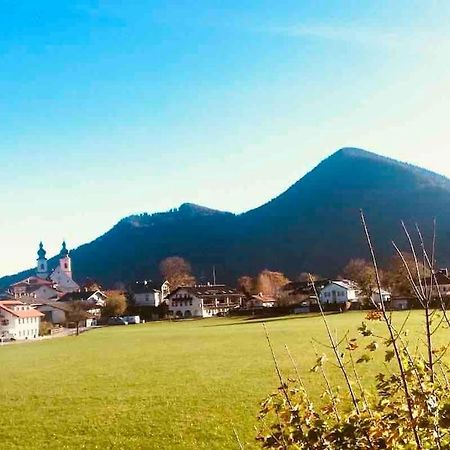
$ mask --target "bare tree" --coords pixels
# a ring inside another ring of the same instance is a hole
[[[372,264],[363,259],[351,259],[348,263],[343,270],[343,277],[356,282],[360,288],[363,296],[367,298],[371,298],[372,292],[376,287],[376,277],[374,269]]]
[[[192,269],[190,263],[183,258],[178,256],[173,256],[165,259],[160,263],[160,271],[162,275],[169,283],[172,290],[176,289],[177,287],[184,286],[191,286],[195,284],[195,278],[192,273]]]
[[[256,291],[265,295],[271,296],[276,298],[280,295],[282,287],[289,283],[289,279],[281,272],[274,272],[266,269],[261,272],[257,277],[255,283]]]
[[[123,314],[127,308],[127,304],[126,299],[124,294],[116,294],[116,295],[108,297],[102,312],[103,317],[108,317],[119,316]]]
[[[80,323],[84,321],[90,317],[89,313],[87,311],[87,305],[82,301],[74,301],[70,303],[70,310],[66,314],[66,321],[69,323],[76,323],[76,334],[78,337],[79,333]]]
[[[251,276],[244,275],[239,278],[237,282],[237,286],[239,291],[243,292],[245,295],[250,296],[250,295],[255,293],[255,285],[254,280]]]

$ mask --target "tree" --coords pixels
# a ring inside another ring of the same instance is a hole
[[[301,272],[297,278],[297,281],[302,282],[310,282],[310,274],[313,280],[313,281],[317,281],[321,279],[322,278],[320,275],[314,274],[313,273],[309,274],[308,272]]]
[[[87,310],[87,305],[82,301],[73,301],[69,303],[70,309],[66,313],[66,321],[69,323],[76,323],[76,335],[79,336],[79,331],[80,323],[91,317]]]
[[[253,278],[249,276],[245,275],[243,276],[242,276],[238,279],[237,284],[238,290],[245,294],[246,296],[250,296],[255,293],[255,283]]]
[[[413,254],[404,252],[403,256],[408,267],[407,269],[399,255],[396,255],[392,257],[385,271],[385,275],[386,283],[389,287],[394,295],[403,296],[414,296],[414,292],[408,279],[408,268],[414,281],[418,283],[418,279],[416,263]],[[430,271],[419,261],[417,261],[421,278],[430,276]]]
[[[372,265],[363,259],[351,259],[344,268],[343,273],[344,278],[354,281],[357,283],[361,290],[362,295],[367,299],[371,298],[373,289],[375,289],[376,285],[376,279],[375,272]]]
[[[102,315],[105,317],[119,316],[123,314],[127,308],[127,304],[126,299],[124,294],[117,294],[107,298],[105,305],[102,311]]]
[[[191,286],[195,284],[195,278],[192,274],[192,269],[190,263],[183,258],[178,256],[174,256],[164,259],[160,264],[160,271],[162,275],[169,283],[172,291],[178,287],[183,286]]]
[[[255,283],[255,288],[258,293],[276,298],[280,296],[281,290],[282,287],[289,283],[289,279],[281,272],[275,272],[265,269],[257,277]]]

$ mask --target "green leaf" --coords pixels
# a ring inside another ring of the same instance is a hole
[[[372,341],[371,343],[366,346],[366,349],[372,352],[377,350],[379,345],[376,341]]]
[[[371,359],[369,355],[368,354],[364,354],[355,362],[358,363],[369,362]]]
[[[387,350],[385,353],[385,360],[386,362],[390,362],[393,358],[395,354],[393,350]]]

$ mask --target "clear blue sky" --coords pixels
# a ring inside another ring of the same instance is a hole
[[[423,166],[450,176],[450,1],[330,1],[274,0],[184,1],[32,1],[2,0],[0,7],[0,154],[2,205],[0,217],[0,275],[34,265],[38,241],[43,239],[50,254],[56,253],[64,237],[71,248],[96,238],[122,217],[137,212],[166,210],[187,201],[236,212],[255,207],[281,192],[332,152],[343,146],[357,146]]]

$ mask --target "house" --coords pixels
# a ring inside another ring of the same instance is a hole
[[[55,325],[63,326],[65,327],[69,325],[70,319],[69,314],[71,310],[70,302],[64,302],[58,301],[52,302],[51,301],[36,305],[37,310],[44,314],[45,318],[44,320]],[[89,312],[87,316],[80,324],[81,327],[88,327],[96,325],[98,316],[97,316]]]
[[[131,292],[132,290],[134,301],[136,306],[143,307],[156,307],[160,305],[168,295],[170,291],[169,283],[166,281],[163,283],[161,285],[150,281],[145,281],[143,282],[137,282],[130,287]]]
[[[277,306],[277,300],[274,298],[260,293],[256,295],[253,295],[248,299],[245,302],[245,307],[248,309],[254,309],[271,308]]]
[[[423,280],[423,285],[428,287],[432,286],[432,296],[435,297],[440,297],[438,296],[445,297],[450,296],[450,275],[448,269],[441,269],[435,273],[433,277],[428,277]]]
[[[405,310],[410,309],[410,305],[412,299],[404,297],[392,297],[390,303],[390,309],[395,310]]]
[[[65,295],[61,297],[57,303],[64,303],[69,304],[73,302],[81,302],[86,305],[86,311],[95,318],[99,318],[101,315],[101,308],[105,306],[107,297],[102,291],[98,290],[96,291],[86,291],[66,293]]]
[[[106,294],[99,290],[94,291],[84,291],[67,293],[60,298],[58,302],[68,302],[81,301],[91,306],[103,307],[106,303],[107,298]]]
[[[379,289],[373,289],[372,291],[371,300],[372,304],[379,305],[380,305],[382,300],[385,305],[387,305],[390,303],[391,299],[391,293],[383,289],[381,289],[381,298]]]
[[[0,338],[12,338],[16,340],[36,339],[39,335],[40,320],[44,315],[33,307],[17,300],[2,300],[0,303]]]
[[[40,278],[36,276],[31,276],[9,286],[9,292],[14,298],[19,299],[24,296],[33,296],[37,298],[48,300],[52,299],[56,299],[63,295],[63,292],[57,289],[56,285],[53,281]]]
[[[315,292],[320,292],[326,285],[330,283],[330,280],[326,279],[320,279],[318,280],[314,280],[314,282],[308,281],[294,281],[290,282],[283,287],[282,292],[286,294],[290,298],[294,300],[299,301],[307,299],[311,297],[315,297]]]
[[[330,281],[320,292],[319,297],[321,304],[343,304],[349,302],[358,302],[358,286],[353,282],[349,280],[336,280],[334,281]]]
[[[180,287],[168,295],[167,301],[170,315],[181,318],[198,317],[209,317],[226,314],[231,309],[238,308],[243,304],[244,295],[236,290],[224,285],[208,285],[210,284],[187,287]]]

